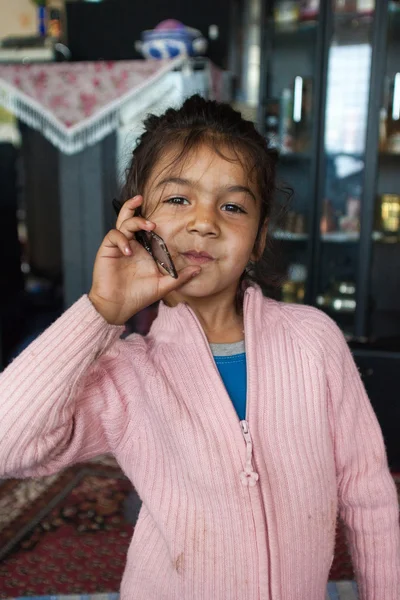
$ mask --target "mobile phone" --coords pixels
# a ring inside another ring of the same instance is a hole
[[[157,264],[167,271],[169,275],[176,279],[179,277],[167,247],[163,239],[154,232],[142,230],[136,233],[135,236],[136,240],[146,249],[153,258]],[[112,203],[117,216],[118,216],[123,204],[116,199],[113,199]],[[135,212],[135,216],[141,216],[140,206]]]

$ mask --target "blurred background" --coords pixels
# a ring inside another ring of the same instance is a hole
[[[178,105],[192,92],[232,103],[280,151],[279,179],[295,191],[291,203],[270,231],[288,277],[276,296],[283,301],[312,304],[327,312],[342,328],[359,368],[383,432],[392,471],[400,471],[400,1],[390,0],[201,0],[150,0],[140,4],[131,0],[75,1],[0,0],[0,368],[4,368],[23,348],[89,288],[94,257],[105,232],[114,225],[111,200],[117,195],[144,115]],[[154,306],[127,325],[127,331],[146,332],[154,315]]]

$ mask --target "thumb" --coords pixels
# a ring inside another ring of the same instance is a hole
[[[180,271],[179,271],[177,280],[169,275],[163,276],[159,281],[159,291],[162,297],[171,292],[177,289],[189,281],[193,278],[199,275],[203,271],[198,267],[186,267]]]

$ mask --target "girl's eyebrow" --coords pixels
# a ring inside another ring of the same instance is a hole
[[[173,184],[182,185],[192,187],[197,187],[195,182],[185,178],[177,177],[166,177],[159,182],[156,186],[156,189],[164,185],[172,183]],[[240,185],[227,185],[229,186],[224,186],[220,189],[225,193],[246,193],[250,195],[256,203],[256,198],[253,192],[248,187]]]
[[[240,185],[234,185],[230,186],[227,186],[221,189],[229,193],[246,193],[250,195],[256,203],[256,197],[252,191],[248,187]]]

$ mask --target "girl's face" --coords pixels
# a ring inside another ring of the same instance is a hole
[[[201,265],[202,273],[179,289],[180,294],[187,299],[191,297],[202,298],[231,291],[235,295],[239,280],[249,260],[256,259],[254,248],[260,217],[260,201],[255,183],[250,181],[237,157],[227,155],[233,162],[224,159],[204,144],[191,152],[184,162],[169,166],[176,152],[171,151],[156,164],[145,187],[143,214],[157,224],[155,232],[164,239],[177,270],[189,265]]]

